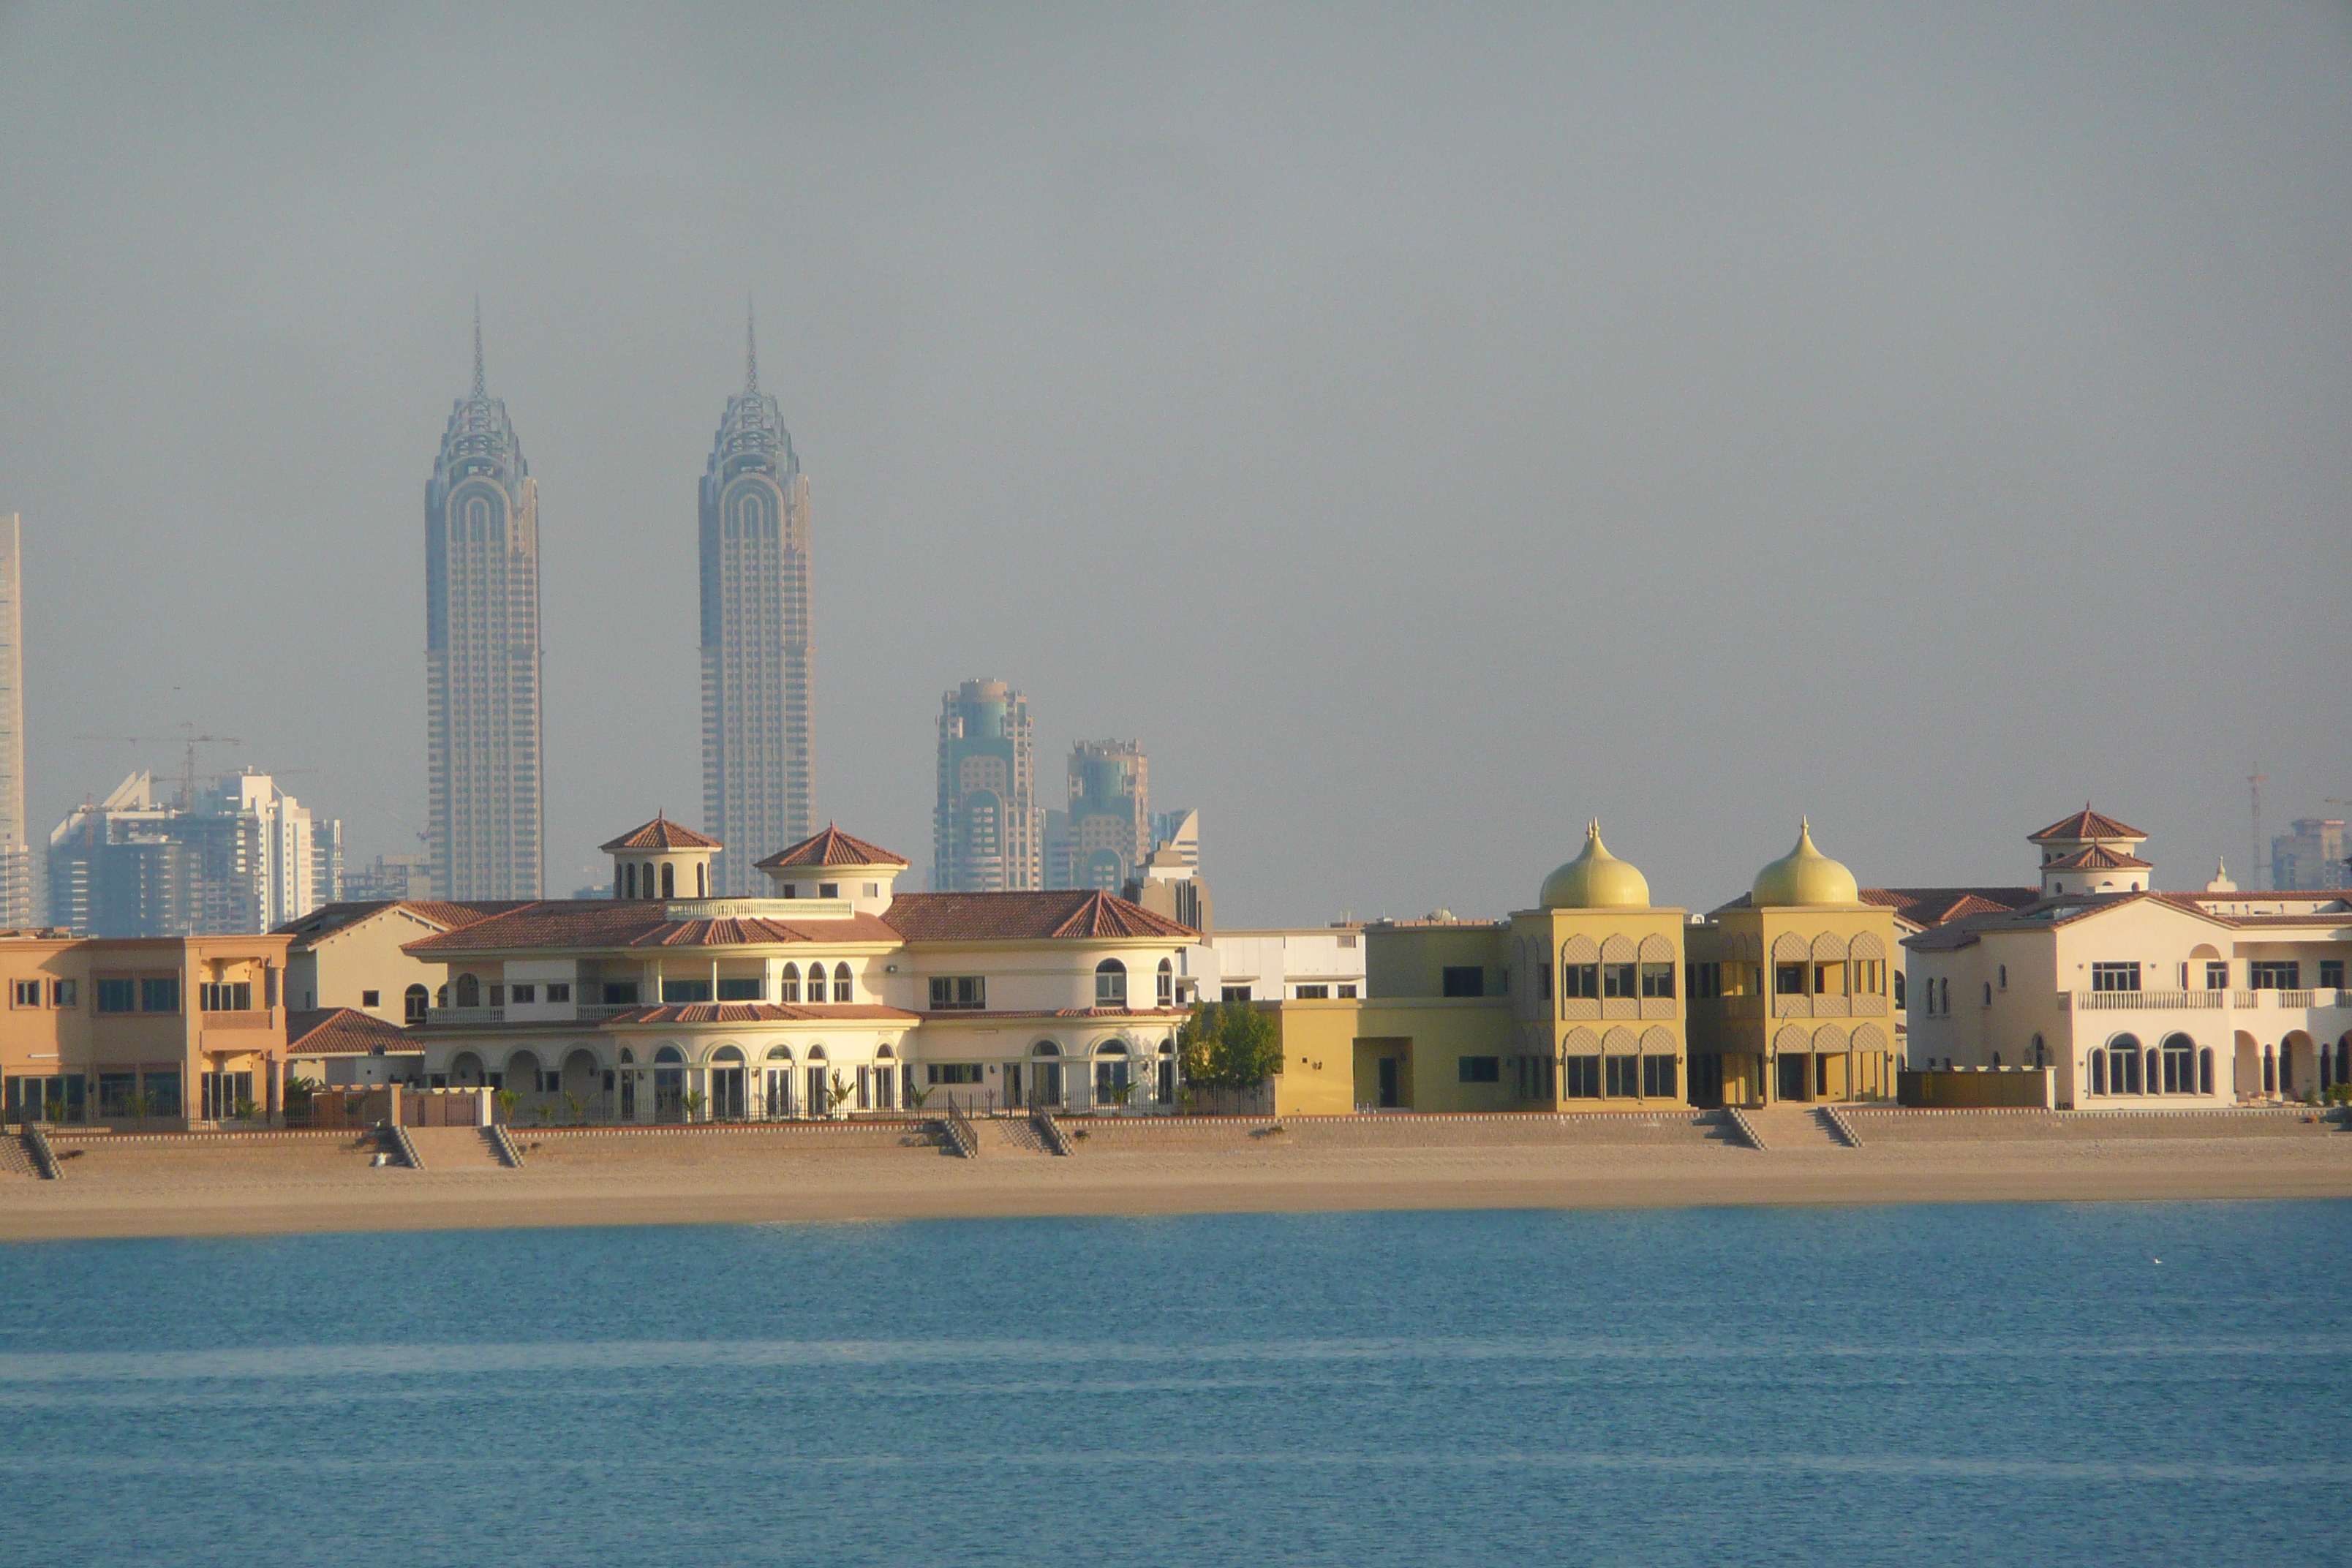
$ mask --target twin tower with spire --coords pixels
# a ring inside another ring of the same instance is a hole
[[[428,845],[436,895],[457,900],[545,897],[544,766],[538,493],[504,404],[487,390],[479,307],[476,306],[472,392],[455,403],[426,491]],[[809,492],[777,401],[759,389],[755,325],[747,309],[744,388],[729,396],[698,493],[705,828],[728,847],[714,868],[718,893],[749,891],[758,858],[809,836],[814,814],[810,705]]]

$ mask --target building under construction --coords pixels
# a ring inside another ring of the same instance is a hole
[[[174,798],[158,801],[150,773],[130,774],[103,802],[80,805],[51,833],[47,853],[48,922],[83,935],[104,937],[169,937],[264,933],[341,896],[341,822],[314,820],[310,811],[262,773],[233,773],[203,789],[186,782]]]

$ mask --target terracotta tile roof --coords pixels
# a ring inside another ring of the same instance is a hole
[[[2143,890],[2058,896],[2042,900],[2023,909],[1965,916],[1904,940],[1904,946],[1924,951],[1944,951],[1971,945],[1988,931],[2042,930],[2067,924],[2111,909],[2144,900],[2159,901],[2217,925],[2227,926],[2242,923],[2242,917],[2220,916],[2202,907],[2192,895]]]
[[[901,933],[868,913],[844,920],[787,921],[771,918],[675,920],[662,900],[562,900],[530,903],[459,929],[425,937],[404,945],[404,951],[426,959],[464,952],[556,949],[683,948],[813,942],[898,942]]]
[[[842,832],[831,824],[822,832],[782,849],[755,863],[760,868],[800,867],[892,866],[906,869],[910,863],[905,858],[877,846]]]
[[[2152,869],[2152,862],[2127,855],[2117,854],[2095,842],[2071,855],[2045,864],[2044,870],[2060,870]]]
[[[494,915],[522,908],[529,900],[353,900],[328,903],[276,929],[275,933],[308,940],[331,935],[387,910],[400,907],[445,930],[456,929]]]
[[[623,836],[600,846],[601,851],[608,853],[625,850],[719,849],[722,847],[719,841],[673,822],[657,814],[656,817]]]
[[[1931,887],[1860,889],[1863,902],[1893,909],[1903,920],[1927,929],[1973,914],[1993,913],[2022,908],[2038,901],[2042,895],[2039,887]]]
[[[355,1008],[289,1009],[287,1016],[289,1056],[344,1055],[369,1055],[380,1048],[387,1052],[412,1052],[422,1048],[401,1026]]]
[[[648,1005],[611,1016],[604,1021],[606,1026],[808,1022],[919,1021],[921,1015],[878,1005],[853,1004],[812,1006],[760,1003],[710,1003]]]
[[[898,894],[881,918],[908,940],[1075,940],[1112,937],[1155,937],[1191,939],[1200,934],[1192,928],[1097,889],[1031,891]]]
[[[1190,1017],[1190,1008],[1169,1007],[1145,1008],[1098,1007],[1027,1010],[972,1011],[940,1010],[919,1015],[929,1023],[950,1023],[960,1020],[992,1021],[1036,1018],[1118,1020],[1122,1019],[1174,1021]]]
[[[2087,803],[2083,810],[2028,837],[2030,842],[2110,839],[2147,839],[2147,835],[2117,820],[2096,812]]]

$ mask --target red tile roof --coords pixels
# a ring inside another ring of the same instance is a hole
[[[767,917],[691,920],[675,919],[662,900],[566,900],[534,902],[464,928],[425,937],[404,945],[404,951],[428,959],[466,952],[557,949],[687,948],[813,942],[898,942],[901,933],[868,913],[844,920],[784,921]]]
[[[625,835],[599,847],[605,853],[626,850],[719,849],[722,847],[719,841],[673,822],[657,814],[656,817]]]
[[[288,1010],[289,1056],[370,1055],[381,1048],[387,1052],[410,1052],[422,1048],[402,1027],[355,1008]]]
[[[2039,887],[1932,887],[1860,889],[1863,902],[1893,909],[1905,921],[1927,929],[1969,915],[2001,912],[2032,905],[2042,897]]]
[[[897,894],[882,919],[909,940],[1069,940],[1112,937],[1195,938],[1199,933],[1190,927],[1097,889],[1037,891]]]
[[[760,1003],[715,1003],[648,1005],[611,1016],[604,1020],[605,1026],[846,1021],[919,1021],[921,1015],[878,1005],[853,1004],[812,1006]]]
[[[2147,835],[2117,820],[2096,812],[2087,803],[2084,809],[2029,837],[2029,842],[2072,841],[2107,839],[2145,840]]]
[[[910,864],[904,858],[841,831],[831,824],[822,832],[755,862],[759,868],[875,866],[894,866],[903,869]]]
[[[277,928],[273,933],[310,940],[333,933],[392,908],[404,909],[445,930],[456,929],[498,914],[522,908],[529,900],[354,900],[329,903]]]
[[[2094,843],[2072,854],[2045,864],[2044,870],[2152,869],[2152,862],[2125,854],[2118,854],[2106,848],[2102,844]]]

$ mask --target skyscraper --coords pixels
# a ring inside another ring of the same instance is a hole
[[[0,519],[0,929],[35,924],[33,858],[27,836],[23,728],[20,517],[13,512]]]
[[[1077,742],[1068,762],[1068,813],[1062,864],[1054,868],[1055,885],[1069,888],[1094,888],[1119,893],[1152,848],[1148,797],[1148,761],[1136,742],[1108,741]]]
[[[503,402],[487,395],[478,308],[472,391],[455,404],[425,495],[427,589],[428,838],[436,893],[449,899],[536,899],[542,894],[543,796],[537,491]]]
[[[729,398],[699,490],[700,605],[705,828],[726,846],[715,863],[716,889],[732,896],[766,889],[768,879],[753,868],[759,860],[809,836],[814,831],[810,700],[809,491],[775,398],[759,391],[752,325],[747,318],[745,390]]]
[[[229,774],[202,790],[184,779],[182,791],[170,800],[158,800],[151,774],[141,771],[127,777],[103,802],[78,805],[50,835],[47,851],[51,924],[105,938],[263,933],[332,900],[340,886],[341,823],[318,819],[263,772]]]
[[[999,679],[967,680],[943,695],[940,731],[932,891],[1034,890],[1043,886],[1040,842],[1043,817],[1034,802],[1033,724],[1024,697]]]

